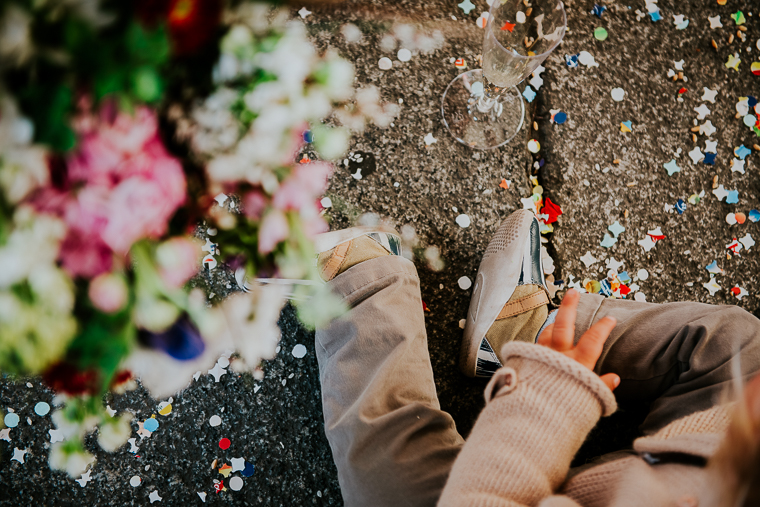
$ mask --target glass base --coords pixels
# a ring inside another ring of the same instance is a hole
[[[496,99],[488,100],[483,98],[484,87],[482,70],[477,69],[464,72],[451,81],[443,94],[442,103],[443,122],[447,129],[457,141],[474,149],[486,150],[498,148],[513,139],[523,126],[525,107],[522,96],[515,86],[509,87]]]

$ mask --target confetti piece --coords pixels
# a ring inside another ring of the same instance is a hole
[[[148,418],[150,419],[146,419],[143,425],[144,429],[152,433],[156,431],[158,429],[159,425],[157,419],[153,418]]]
[[[751,128],[755,126],[757,119],[754,115],[750,114],[748,114],[744,116],[743,121],[745,125]]]
[[[516,15],[516,19],[517,23],[523,24],[526,20],[526,16],[524,12],[520,11],[518,11]]]
[[[595,4],[591,12],[591,14],[593,14],[600,18],[601,18],[603,13],[607,8],[604,6],[600,6],[596,4]]]
[[[232,470],[233,474],[235,472],[244,470],[246,461],[245,460],[245,459],[241,457],[242,458],[231,458]]]
[[[170,399],[170,401],[165,402],[161,402],[158,407],[158,413],[163,416],[167,416],[171,413],[173,408]]]
[[[717,188],[711,191],[717,197],[719,201],[722,201],[728,194],[723,185],[722,184]]]
[[[460,57],[455,60],[454,64],[457,69],[465,70],[468,66],[467,63],[465,59]]]
[[[218,263],[217,262],[213,255],[209,254],[203,258],[203,265],[209,269],[210,270],[212,270],[216,268]]]
[[[197,492],[198,495],[203,502],[204,504],[206,501],[207,493],[203,492]]]
[[[737,223],[736,217],[734,213],[728,213],[726,217],[726,221],[729,225],[733,225]]]
[[[637,292],[634,296],[634,300],[638,302],[646,302],[646,296],[645,294],[641,292]]]
[[[139,448],[136,444],[136,438],[131,438],[127,440],[130,445],[130,449],[129,452],[135,454],[136,454],[139,449]],[[63,438],[61,435],[61,442]],[[53,442],[52,438],[50,442]]]
[[[458,279],[458,283],[459,287],[463,290],[465,290],[469,289],[472,285],[472,283],[470,279],[466,276],[463,276]]]
[[[560,125],[565,123],[567,119],[567,113],[561,111],[553,115],[552,119],[556,124],[560,124]]]
[[[162,498],[156,490],[155,490],[151,492],[149,496],[150,502],[153,503],[157,501],[161,501],[163,499]]]
[[[4,422],[5,426],[9,428],[13,428],[17,426],[19,422],[19,417],[16,413],[10,412],[4,417]]]
[[[611,248],[617,241],[617,239],[613,237],[606,233],[605,234],[603,240],[602,240],[600,245],[603,247],[607,248]]]
[[[237,477],[232,477],[229,481],[229,485],[231,490],[235,491],[238,491],[242,489],[244,485],[244,482],[242,478],[235,476]]]
[[[587,251],[585,255],[580,258],[580,260],[584,263],[587,268],[594,264],[594,263],[598,262],[598,259],[594,258],[590,251]]]
[[[735,21],[736,25],[741,25],[745,23],[746,19],[742,11],[738,11],[735,13],[730,15],[731,18]]]
[[[88,470],[87,472],[81,475],[80,479],[75,480],[80,484],[80,487],[84,488],[87,484],[87,483],[91,481],[91,470]]]
[[[744,247],[747,251],[749,251],[751,247],[755,245],[755,242],[749,233],[747,233],[744,237],[740,238],[739,241]]]
[[[578,61],[585,66],[590,68],[595,67],[599,67],[599,64],[595,60],[593,56],[589,52],[585,51],[580,51]]]
[[[25,462],[25,456],[29,451],[25,449],[23,450],[17,449],[19,448],[14,448],[14,452],[11,461],[15,460],[16,461],[22,464],[26,463]]]
[[[712,124],[710,120],[707,120],[704,124],[699,126],[699,133],[702,135],[710,136],[717,131],[716,130],[715,128]]]
[[[7,428],[0,430],[0,440],[4,440],[9,442],[11,441],[10,434],[11,428]]]
[[[567,55],[566,53],[565,57],[565,61],[567,66],[571,68],[576,68],[578,65],[579,58],[580,54],[571,55]]]
[[[739,71],[739,64],[741,63],[741,59],[736,55],[729,55],[728,60],[725,64],[726,69],[727,68],[731,68],[737,71]]]
[[[710,28],[712,29],[719,28],[723,27],[723,26],[720,20],[720,15],[712,17],[708,17],[708,20],[710,24]]]
[[[389,58],[385,57],[382,57],[378,62],[378,67],[382,70],[388,70],[392,68],[392,62]]]
[[[222,474],[225,478],[229,477],[230,473],[232,472],[232,468],[229,464],[224,464],[218,469],[218,473]]]
[[[708,88],[704,87],[703,89],[704,91],[703,95],[701,99],[701,100],[706,101],[708,101],[712,103],[716,103],[715,102],[716,95],[718,90],[712,90]]]
[[[750,67],[750,69],[753,75],[760,76],[760,62],[753,62]]]
[[[742,144],[734,150],[734,155],[740,159],[744,161],[746,157],[751,154],[751,150],[746,147]]]
[[[746,221],[746,215],[743,213],[740,212],[735,214],[735,218],[738,224],[744,224]]]
[[[749,220],[754,223],[760,221],[760,211],[759,211],[755,209],[749,211]]]
[[[744,288],[740,287],[737,285],[731,289],[731,293],[738,299],[741,300],[741,299],[749,294]]]
[[[713,141],[707,140],[706,143],[705,153],[711,153],[716,154],[717,152],[717,141]]]
[[[510,188],[511,182],[510,180],[502,179],[499,185],[499,187],[504,189],[506,190]]]
[[[697,164],[699,162],[704,159],[704,155],[699,147],[695,147],[693,150],[688,153],[689,157],[693,160],[693,164]]]
[[[471,221],[468,215],[464,214],[461,214],[456,217],[455,221],[460,227],[465,228],[469,227]]]
[[[529,151],[534,154],[539,152],[540,150],[540,144],[537,140],[533,139],[532,139],[528,142],[527,146]]]
[[[654,22],[658,21],[662,19],[660,14],[659,9],[653,12],[649,12],[650,17],[652,22]]]
[[[48,403],[44,402],[38,402],[35,406],[34,410],[37,415],[40,416],[44,416],[48,414],[50,410],[50,406]]]
[[[683,214],[687,207],[686,202],[679,198],[675,205],[675,209],[678,214],[681,215]]]
[[[701,104],[698,108],[694,108],[694,111],[698,113],[697,119],[699,120],[703,120],[707,117],[706,116],[710,114],[710,110],[705,104]]]
[[[304,357],[306,355],[307,351],[306,347],[302,344],[298,344],[293,348],[291,353],[294,357],[299,359]]]
[[[505,22],[503,26],[500,29],[503,31],[508,31],[511,33],[516,25],[508,22]]]
[[[332,202],[330,198],[329,197],[325,197],[321,199],[320,203],[322,207],[323,208],[327,209],[332,207]]]
[[[643,239],[638,241],[637,243],[644,248],[645,251],[648,252],[654,247],[656,243],[650,236],[647,236]]]
[[[241,471],[241,475],[244,477],[250,477],[254,474],[255,470],[255,469],[254,465],[247,461],[245,463],[245,468]]]
[[[398,60],[402,62],[406,62],[411,60],[412,55],[410,50],[405,48],[403,48],[398,51],[397,56]]]
[[[738,190],[732,190],[727,192],[726,203],[729,204],[734,204],[738,203],[739,198],[738,200],[739,193],[738,195]]]
[[[665,168],[669,176],[673,176],[672,175],[677,172],[680,172],[680,168],[677,164],[675,159],[672,159],[671,161],[665,164],[664,165],[664,169]]]
[[[632,123],[629,119],[629,121],[621,122],[621,132],[625,133],[629,133],[632,132]]]
[[[487,25],[489,16],[489,12],[483,12],[480,17],[476,20],[476,24],[479,28],[484,29]]]
[[[437,142],[437,139],[433,137],[432,133],[428,133],[424,138],[424,141],[427,147]]]
[[[603,41],[608,38],[608,34],[607,30],[603,27],[598,27],[594,30],[593,34],[596,40]]]
[[[703,287],[708,290],[710,296],[714,296],[714,294],[722,288],[716,281],[715,278],[711,278],[709,282],[703,284]]]
[[[130,480],[130,485],[133,487],[138,487],[141,483],[142,481],[140,477],[138,476],[133,476]]]
[[[706,270],[711,273],[716,274],[723,274],[724,272],[721,268],[717,266],[717,260],[714,260],[714,261],[706,266]]]
[[[217,426],[221,425],[222,421],[220,416],[216,415],[214,415],[210,417],[209,421],[209,425],[213,427],[217,427]]]
[[[613,100],[617,102],[621,102],[625,97],[625,92],[623,88],[616,87],[618,88],[612,88],[611,95],[613,99]]]
[[[675,28],[679,30],[683,30],[688,27],[689,23],[689,19],[684,19],[684,15],[673,15]]]
[[[228,449],[230,447],[231,443],[231,441],[227,438],[222,438],[219,442],[219,447],[224,450]]]
[[[625,231],[625,227],[620,224],[618,220],[616,222],[609,226],[608,229],[611,233],[612,232],[615,238],[618,238],[621,233]]]
[[[298,12],[298,13],[302,19],[304,19],[309,15],[313,13],[304,7],[302,7]]]
[[[522,94],[529,103],[532,103],[536,96],[536,92],[532,89],[530,85],[527,85],[525,89]]]
[[[716,154],[714,153],[705,153],[703,163],[706,165],[713,165],[715,164]]]
[[[469,14],[475,7],[476,6],[469,1],[471,0],[465,0],[457,5],[465,14]]]
[[[208,373],[214,376],[215,380],[215,382],[219,382],[221,377],[227,373],[227,371],[218,363],[210,370],[208,370]]]

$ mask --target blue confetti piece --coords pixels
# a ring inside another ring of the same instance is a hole
[[[605,234],[604,239],[602,240],[600,244],[602,247],[609,248],[613,246],[617,241],[617,239],[613,237],[606,233]]]
[[[143,425],[144,429],[151,432],[151,433],[156,431],[158,429],[159,425],[158,420],[154,418],[150,418],[145,421]]]
[[[662,19],[660,13],[658,9],[657,11],[649,13],[652,22],[654,22],[658,21]]]
[[[303,134],[303,138],[304,142],[308,143],[312,143],[313,141],[313,134],[310,130],[306,130]]]
[[[545,159],[543,158],[542,157],[539,161],[539,168],[542,168],[545,164]]]
[[[727,193],[726,203],[731,204],[738,203],[739,199],[739,195],[738,190],[732,190]]]
[[[573,68],[577,67],[578,65],[579,54],[575,54],[577,55],[565,55],[565,60],[568,67]]]
[[[758,102],[756,98],[752,96],[748,96],[748,103],[749,107],[754,107],[757,103]]]
[[[608,9],[604,6],[600,6],[596,4],[595,4],[591,12],[593,14],[600,18],[602,17],[603,12],[607,10]]]
[[[558,124],[562,124],[566,122],[567,118],[567,114],[564,112],[560,112],[554,115],[554,122]]]
[[[471,0],[464,0],[460,3],[456,5],[462,9],[465,14],[469,14],[475,7],[476,6],[469,1]]]
[[[704,159],[703,160],[704,164],[709,165],[713,165],[715,164],[715,160],[717,155],[713,153],[705,153]]]
[[[687,207],[686,202],[682,199],[678,199],[678,200],[675,205],[675,209],[678,214],[681,215],[683,214]]]
[[[244,477],[250,477],[254,474],[255,470],[255,469],[254,465],[247,461],[245,461],[245,468],[241,471],[241,475]]]
[[[627,271],[625,271],[618,274],[618,279],[623,283],[627,284],[631,282],[631,280],[630,276]]]
[[[669,176],[671,176],[676,172],[680,172],[680,168],[677,164],[674,158],[670,161],[662,166],[667,170]]]
[[[628,130],[632,131],[632,121],[628,120],[630,121],[625,121],[621,123],[626,126],[628,129]]]
[[[749,217],[749,218],[751,222],[756,222],[760,221],[760,212],[756,209],[750,210]]]
[[[534,100],[536,96],[536,93],[529,84],[528,84],[522,94],[529,103],[530,103]]]
[[[19,416],[15,413],[9,413],[5,415],[4,422],[5,426],[9,428],[14,428],[18,425],[19,421]]]
[[[746,147],[743,144],[734,150],[735,157],[736,156],[742,160],[744,160],[751,152],[751,150]]]
[[[719,274],[723,272],[722,269],[717,266],[717,260],[714,260],[714,261],[706,266],[706,270],[711,273]]]
[[[614,237],[617,238],[621,233],[625,231],[625,227],[620,224],[619,225],[619,221],[617,221],[610,226],[609,225],[608,230],[613,233]]]
[[[683,30],[688,27],[689,23],[689,20],[687,19],[682,23],[678,25],[676,25],[676,29],[681,30]]]
[[[611,285],[610,284],[608,280],[605,279],[601,281],[599,294],[602,294],[608,297],[612,295]]]

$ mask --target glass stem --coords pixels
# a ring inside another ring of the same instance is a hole
[[[485,75],[483,75],[484,93],[480,98],[477,105],[478,110],[484,113],[492,110],[497,102],[498,97],[504,92],[505,88],[500,88],[491,83]]]

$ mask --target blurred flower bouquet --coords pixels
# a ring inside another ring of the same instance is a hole
[[[318,204],[332,170],[331,164],[298,157],[309,142],[324,161],[340,157],[347,148],[350,130],[361,130],[368,119],[384,127],[396,111],[380,104],[376,89],[353,90],[353,66],[333,53],[317,54],[302,25],[285,12],[260,3],[236,2],[234,9],[221,0],[145,0],[107,3],[94,0],[15,0],[0,6],[0,264],[0,372],[14,374],[42,374],[48,385],[65,396],[65,405],[52,416],[65,441],[52,444],[50,465],[76,476],[93,459],[82,445],[83,436],[97,427],[100,446],[111,451],[122,445],[131,433],[129,414],[113,418],[103,407],[102,394],[128,387],[135,376],[158,398],[186,386],[194,372],[210,367],[222,352],[238,353],[235,366],[261,375],[260,360],[273,356],[280,335],[276,323],[287,295],[296,295],[304,322],[330,317],[341,309],[327,297],[311,297],[319,286],[314,266],[313,236],[328,229]],[[199,269],[219,262],[236,273],[241,292],[211,306],[207,295],[186,285]],[[215,240],[204,247],[194,233],[200,223]],[[268,283],[245,283],[246,277]]]

